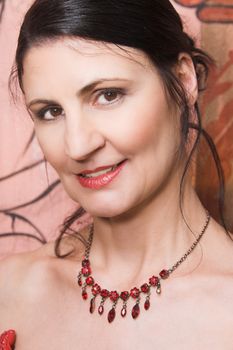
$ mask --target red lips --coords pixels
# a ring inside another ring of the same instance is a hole
[[[79,182],[83,187],[93,189],[100,189],[106,186],[116,178],[121,171],[125,165],[127,161],[122,161],[117,167],[112,170],[109,171],[104,174],[96,176],[90,177],[83,177],[82,174],[88,174],[92,173],[109,168],[111,168],[108,166],[95,169],[95,171],[82,172],[83,173],[77,176]]]

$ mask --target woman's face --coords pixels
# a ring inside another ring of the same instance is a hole
[[[28,52],[24,61],[23,88],[28,109],[34,121],[36,135],[45,157],[57,172],[65,189],[71,198],[79,203],[92,215],[102,217],[110,217],[117,216],[156,198],[174,181],[177,168],[177,152],[180,143],[179,118],[168,104],[161,79],[145,54],[138,50],[129,48],[125,51],[111,44],[106,45],[82,40],[59,40],[59,41],[32,48]]]

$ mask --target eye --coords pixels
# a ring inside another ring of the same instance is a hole
[[[37,112],[35,113],[37,118],[44,120],[53,120],[58,118],[59,116],[64,115],[64,112],[62,108],[58,106],[48,106],[43,108]]]
[[[95,99],[94,105],[103,105],[105,106],[113,104],[121,100],[124,95],[125,95],[125,91],[123,89],[115,88],[109,88],[107,89],[106,89],[98,91],[97,97]]]

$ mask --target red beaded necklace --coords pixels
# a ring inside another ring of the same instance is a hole
[[[88,239],[84,257],[81,264],[82,267],[77,276],[78,284],[82,289],[82,298],[87,301],[88,297],[87,288],[91,288],[92,297],[90,301],[90,313],[93,313],[95,309],[95,299],[99,296],[101,297],[101,301],[98,307],[98,311],[99,315],[102,315],[104,311],[104,304],[107,299],[110,299],[112,303],[112,307],[108,313],[108,320],[110,324],[115,319],[116,313],[115,309],[119,300],[122,300],[123,303],[120,316],[125,317],[127,313],[127,302],[131,296],[136,302],[132,309],[131,314],[134,320],[140,315],[140,305],[141,295],[145,295],[146,297],[144,304],[144,309],[147,310],[150,308],[150,301],[151,289],[155,287],[157,295],[161,295],[161,280],[167,279],[171,274],[181,263],[185,261],[188,256],[194,249],[207,229],[210,219],[209,213],[207,211],[207,216],[205,224],[201,232],[190,248],[187,251],[170,269],[164,269],[159,273],[159,277],[154,275],[150,277],[147,283],[142,284],[140,288],[135,287],[128,291],[116,292],[118,291],[110,291],[101,287],[98,283],[97,284],[91,274],[92,272],[89,257],[91,247],[93,238],[94,228],[93,224],[90,227],[90,233]]]

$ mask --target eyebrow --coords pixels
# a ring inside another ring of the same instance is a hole
[[[83,87],[77,92],[77,96],[80,97],[86,94],[91,91],[98,85],[101,83],[105,82],[116,81],[129,81],[128,79],[118,78],[111,78],[109,79],[99,79],[94,81],[87,85]],[[37,104],[52,104],[57,103],[57,102],[53,100],[41,99],[34,99],[27,104],[27,108],[30,108],[32,105]]]

